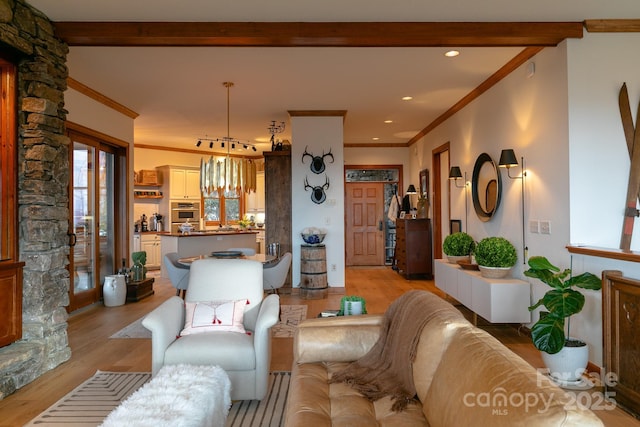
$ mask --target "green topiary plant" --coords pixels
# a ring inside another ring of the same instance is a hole
[[[574,286],[584,289],[601,290],[601,280],[592,273],[584,273],[577,276],[571,276],[571,269],[561,270],[552,264],[544,256],[534,256],[529,259],[528,263],[530,268],[523,273],[528,277],[537,278],[552,288],[535,304],[529,307],[529,312],[542,305],[548,310],[548,314],[541,316],[531,329],[532,340],[536,348],[550,354],[558,353],[569,341],[569,317],[580,312],[584,306],[585,298],[583,294],[573,288]],[[567,319],[567,333],[565,336],[565,319]]]
[[[443,251],[446,255],[451,256],[467,256],[471,254],[475,248],[475,242],[471,236],[464,232],[457,232],[446,236],[443,242]]]
[[[483,239],[476,245],[475,252],[475,258],[478,265],[486,267],[490,267],[509,268],[515,265],[517,258],[517,253],[515,248],[507,239],[500,237],[488,237]]]

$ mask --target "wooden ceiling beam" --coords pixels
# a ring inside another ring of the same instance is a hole
[[[590,20],[585,20],[584,24],[585,28],[588,32],[640,32],[640,19],[592,19]]]
[[[70,46],[198,46],[253,47],[267,46],[278,47],[497,47],[520,46],[554,46],[567,38],[581,38],[583,34],[583,22],[54,22],[56,34]]]

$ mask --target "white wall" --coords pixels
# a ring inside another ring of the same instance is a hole
[[[322,227],[328,230],[324,243],[326,247],[327,279],[330,287],[345,287],[344,218],[344,159],[343,136],[343,117],[310,117],[292,116],[291,120],[292,140],[292,253],[292,286],[300,287],[300,245],[304,243],[299,234],[305,227]],[[303,164],[302,157],[305,150],[315,156],[320,156],[330,150],[334,157],[335,162],[326,164],[326,171],[322,174],[315,174],[310,171],[310,157]],[[311,192],[304,189],[304,181],[306,177],[310,185],[320,185],[324,183],[325,173],[331,183],[326,192],[326,201],[320,205],[315,203],[310,199]]]
[[[127,116],[72,89],[68,89],[65,93],[65,108],[68,112],[67,120],[76,123],[118,139],[128,142],[132,145],[134,141],[134,120]]]
[[[477,157],[485,151],[497,164],[502,149],[513,148],[519,158],[524,155],[527,167],[525,219],[550,220],[553,232],[549,235],[532,234],[527,231],[525,236],[530,255],[543,253],[551,259],[557,259],[567,252],[563,249],[568,241],[568,147],[566,85],[566,45],[555,48],[547,48],[533,59],[537,71],[531,78],[527,77],[527,64],[522,66],[479,98],[438,127],[419,142],[423,165],[431,169],[431,151],[446,142],[450,143],[450,164],[460,166],[470,182]],[[478,241],[487,236],[502,236],[511,241],[518,250],[519,262],[514,270],[516,276],[522,275],[523,267],[521,204],[521,181],[508,179],[505,170],[501,170],[502,188],[501,204],[490,221],[482,222],[475,214],[471,197],[471,190],[467,191],[468,221],[467,232]],[[454,188],[451,183],[451,218],[465,219],[465,190]],[[443,163],[443,173],[447,174],[447,165]],[[519,170],[511,170],[512,175],[519,175]],[[419,171],[414,169],[410,172],[416,177]]]
[[[530,255],[543,255],[562,268],[572,268],[576,275],[588,270],[599,276],[604,269],[619,269],[627,276],[640,278],[640,267],[635,263],[569,254],[565,246],[570,243],[616,248],[619,244],[624,203],[630,162],[621,125],[617,101],[621,83],[627,81],[634,118],[640,96],[640,56],[629,54],[640,49],[640,34],[590,34],[586,33],[584,39],[571,40],[553,48],[547,48],[530,60],[535,64],[535,75],[527,78],[528,64],[524,65],[428,135],[418,144],[423,164],[430,166],[431,150],[449,140],[451,147],[451,165],[458,165],[471,177],[476,156],[486,151],[497,163],[502,149],[513,148],[518,157],[524,156],[527,170],[525,197],[525,237]],[[517,247],[520,261],[514,270],[514,276],[523,278],[520,180],[510,180],[502,171],[503,191],[501,204],[494,219],[485,223],[478,221],[469,198],[469,233],[477,240],[494,235],[506,237]],[[584,310],[572,320],[572,334],[590,343],[590,362],[602,365],[602,317],[600,292],[588,291]],[[551,235],[545,235],[528,232],[529,220],[548,220],[551,224]],[[452,189],[451,217],[455,218],[464,216],[464,198],[457,197]],[[549,288],[535,280],[532,284],[532,301],[536,301]],[[640,230],[636,227],[631,248],[638,251]],[[419,168],[412,163],[411,174],[417,175]],[[512,176],[520,171],[512,170]]]
[[[570,175],[571,190],[570,239],[571,244],[581,244],[615,249],[619,247],[630,165],[630,160],[622,127],[618,103],[618,94],[623,82],[627,83],[632,114],[637,125],[636,113],[640,99],[640,58],[636,53],[640,48],[640,33],[592,34],[586,33],[584,39],[568,41],[568,72]],[[574,322],[572,328],[579,337],[587,336],[591,345],[590,360],[602,364],[602,305],[600,292],[591,292],[578,322]],[[640,278],[640,264],[588,256],[574,255],[573,260],[574,272],[590,271],[598,275],[603,270],[620,270],[627,277]],[[640,225],[636,218],[631,248],[636,251],[640,249]]]
[[[571,162],[571,243],[612,248],[619,247],[629,173],[630,159],[623,131],[618,103],[618,94],[623,82],[627,83],[632,114],[636,123],[636,114],[640,100],[640,56],[635,54],[640,46],[640,34],[586,34],[582,40],[569,41],[569,100],[571,107],[569,118]],[[636,227],[631,249],[640,250],[640,227]]]

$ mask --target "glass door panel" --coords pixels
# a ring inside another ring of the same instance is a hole
[[[99,151],[98,155],[99,159],[99,177],[98,181],[99,191],[99,213],[99,246],[100,268],[100,283],[104,283],[105,276],[112,274],[117,269],[114,263],[116,246],[115,241],[116,236],[114,219],[115,215],[114,204],[115,204],[114,189],[114,168],[115,156],[109,152]]]
[[[75,236],[75,244],[72,248],[72,279],[73,299],[94,299],[96,284],[95,275],[96,270],[95,249],[96,245],[95,238],[95,177],[94,164],[95,148],[78,142],[74,142],[72,161],[72,211],[72,225]]]

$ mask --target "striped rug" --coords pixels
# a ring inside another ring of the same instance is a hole
[[[123,400],[150,379],[150,373],[105,372],[98,370],[95,375],[80,385],[26,425],[26,427],[37,426],[54,427],[58,426],[81,427],[94,427],[99,426],[110,412]],[[239,401],[233,402],[227,420],[227,427],[276,427],[284,425],[284,413],[291,372],[270,372],[269,385],[269,390],[266,397],[261,401]]]
[[[270,373],[269,384],[269,389],[266,397],[261,401],[254,400],[248,401],[239,401],[233,402],[227,418],[226,427],[279,427],[284,425],[284,419],[285,409],[291,374],[290,372],[279,372],[275,371]]]
[[[77,387],[25,426],[56,426],[91,427],[100,425],[104,419],[118,404],[150,379],[151,373],[110,372],[98,371],[92,377]]]

